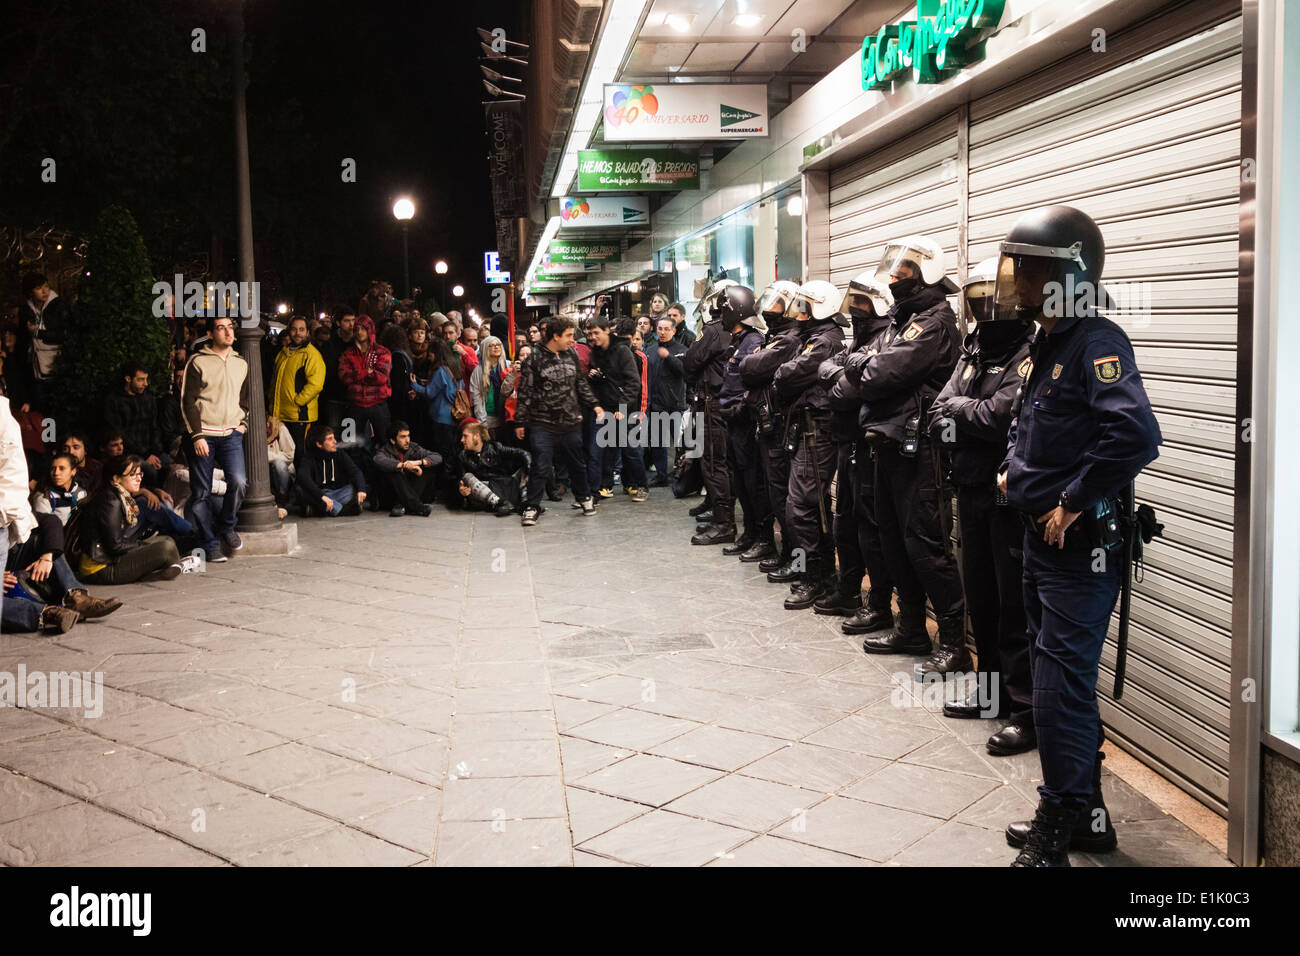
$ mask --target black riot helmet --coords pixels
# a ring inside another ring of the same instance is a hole
[[[721,289],[713,306],[713,313],[722,323],[724,328],[731,329],[736,325],[754,317],[757,313],[755,296],[753,290],[743,285],[733,284]]]
[[[1100,284],[1105,258],[1105,244],[1100,229],[1088,215],[1070,206],[1056,205],[1029,212],[1018,221],[1001,244],[994,297],[994,318],[1028,322],[1041,317],[1052,319],[1089,312],[1107,301]]]

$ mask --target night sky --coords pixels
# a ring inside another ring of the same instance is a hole
[[[401,232],[390,211],[395,197],[409,194],[418,209],[410,228],[411,283],[438,295],[432,264],[438,257],[449,261],[448,287],[461,281],[472,304],[485,305],[481,254],[495,245],[484,132],[477,27],[502,27],[519,39],[525,5],[519,0],[396,2],[389,0],[247,0],[246,15],[249,129],[258,278],[301,311],[355,301],[371,277],[401,285]],[[157,272],[219,249],[213,273],[230,272],[236,252],[228,45],[219,13],[226,0],[13,1],[0,30],[0,225],[56,225],[85,234],[104,204],[121,201],[136,215]],[[197,24],[210,32],[207,58],[188,51],[189,33]],[[39,185],[38,166],[45,155],[59,159],[59,182]],[[357,160],[357,183],[340,181],[344,157]]]

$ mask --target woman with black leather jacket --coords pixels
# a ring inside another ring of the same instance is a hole
[[[143,474],[141,458],[131,455],[113,459],[104,465],[101,488],[79,508],[81,525],[81,555],[77,574],[83,581],[111,586],[142,580],[172,580],[181,573],[180,556],[175,541],[161,533],[142,541],[139,509],[134,497],[139,491]]]

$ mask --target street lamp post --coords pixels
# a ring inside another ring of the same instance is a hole
[[[396,201],[393,207],[393,213],[396,219],[401,222],[403,231],[403,286],[405,298],[410,296],[409,264],[409,250],[408,241],[409,221],[413,217],[415,209],[413,202],[409,198],[403,197]]]
[[[448,264],[443,260],[438,260],[435,264],[435,271],[441,278],[441,293],[440,306],[444,311],[447,307],[446,298],[446,276],[448,272]]]

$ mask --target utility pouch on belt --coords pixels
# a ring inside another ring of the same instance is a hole
[[[1120,522],[1118,502],[1111,498],[1105,498],[1100,501],[1082,518],[1087,521],[1087,532],[1094,547],[1101,548],[1109,552],[1119,548],[1123,542],[1123,530]]]
[[[918,452],[920,418],[919,414],[908,418],[904,430],[904,438],[901,445],[900,454],[905,457],[914,457]]]
[[[756,436],[768,439],[775,437],[782,429],[784,423],[782,414],[773,407],[770,389],[765,389],[756,407],[757,422],[756,427]]]
[[[803,421],[799,418],[790,418],[786,428],[784,448],[788,454],[794,455],[798,447],[804,427]]]

